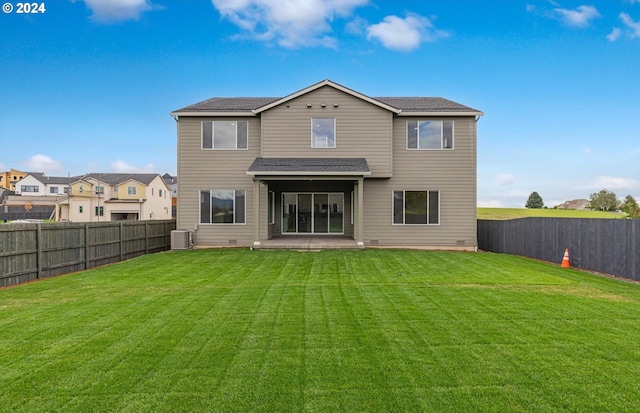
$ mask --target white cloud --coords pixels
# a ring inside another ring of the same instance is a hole
[[[419,47],[422,42],[433,42],[441,38],[445,38],[449,36],[448,32],[436,29],[430,19],[413,13],[408,13],[404,19],[396,16],[388,16],[384,18],[383,22],[377,24],[371,25],[367,28],[367,39],[377,38],[386,48],[399,51],[410,51]]]
[[[629,34],[631,38],[633,38],[640,37],[640,20],[636,22],[629,15],[625,13],[620,13],[619,17],[626,26],[630,29],[631,33]]]
[[[582,188],[587,189],[599,189],[597,190],[606,189],[610,190],[631,189],[640,188],[640,181],[636,179],[632,178],[614,177],[604,176],[600,176],[596,178],[590,183]]]
[[[607,39],[611,42],[613,42],[617,40],[621,34],[622,32],[620,28],[616,27],[614,27],[611,33],[606,36]]]
[[[640,148],[635,149],[631,150],[630,154],[633,156],[635,156],[640,155]]]
[[[640,0],[627,0],[628,3],[633,4],[640,4]]]
[[[526,11],[529,12],[534,12],[536,10],[536,6],[531,4],[526,4]]]
[[[593,150],[589,147],[584,147],[583,149],[583,153],[589,155],[593,153]]]
[[[228,19],[246,32],[252,38],[268,42],[274,41],[281,46],[288,48],[295,48],[307,46],[315,46],[336,47],[337,39],[328,35],[332,30],[330,23],[337,17],[349,17],[355,8],[367,4],[370,0],[307,0],[303,1],[287,0],[212,0],[212,4],[220,13],[222,17]]]
[[[348,33],[358,35],[363,35],[365,32],[369,22],[365,19],[360,17],[357,17],[354,19],[345,26],[345,31]]]
[[[504,196],[511,198],[522,198],[527,199],[529,196],[531,192],[529,192],[522,190],[513,190],[509,192]]]
[[[30,172],[57,172],[62,171],[63,167],[61,163],[54,160],[46,155],[40,154],[36,154],[25,161],[24,164],[28,167]]]
[[[513,175],[509,174],[499,174],[494,177],[494,182],[500,185],[509,185],[515,183],[515,178]]]
[[[593,6],[581,5],[574,10],[559,8],[555,8],[554,10],[568,26],[582,28],[588,26],[591,21],[592,20],[601,16],[597,9]]]
[[[153,5],[147,0],[82,0],[85,4],[93,13],[90,19],[100,22],[111,22],[131,19],[135,20],[139,18],[141,13],[150,10],[159,8]],[[71,0],[74,2],[78,0]]]
[[[153,164],[149,163],[147,165],[140,167],[134,166],[120,160],[117,160],[111,163],[112,172],[121,173],[154,173],[156,168]]]
[[[6,170],[4,165],[0,162],[0,171],[4,171]]]

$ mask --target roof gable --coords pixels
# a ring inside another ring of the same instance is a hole
[[[253,113],[257,114],[269,109],[287,102],[311,92],[325,86],[328,86],[353,96],[394,113],[400,113],[400,110],[394,107],[375,99],[338,84],[327,79],[282,98],[264,105],[252,111]]]

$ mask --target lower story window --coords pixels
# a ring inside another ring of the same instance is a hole
[[[416,225],[430,225],[439,224],[439,207],[440,196],[439,191],[393,191],[393,224]]]
[[[104,210],[103,206],[96,206],[95,209],[95,215],[98,216],[104,216]]]
[[[200,223],[223,224],[245,224],[245,208],[246,190],[200,190]]]

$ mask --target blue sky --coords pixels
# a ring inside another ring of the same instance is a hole
[[[483,206],[523,207],[530,192],[537,191],[549,207],[606,188],[623,197],[630,194],[640,200],[640,0],[559,1],[473,0],[391,1],[376,0],[52,0],[44,1],[45,13],[16,14],[17,2],[9,1],[14,10],[0,15],[0,171],[12,168],[61,176],[95,172],[176,172],[176,127],[170,111],[215,96],[284,96],[327,78],[370,96],[441,96],[485,112],[478,125],[478,205]]]

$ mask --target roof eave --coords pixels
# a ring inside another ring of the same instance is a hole
[[[372,171],[246,171],[247,176],[316,176],[370,176]]]
[[[200,116],[204,117],[209,116],[216,116],[220,117],[222,116],[237,117],[242,116],[253,117],[257,116],[251,111],[198,111],[175,111],[170,113],[171,116]]]
[[[482,116],[485,114],[480,111],[419,111],[421,112],[415,111],[403,111],[399,113],[398,112],[398,116],[455,116]]]

